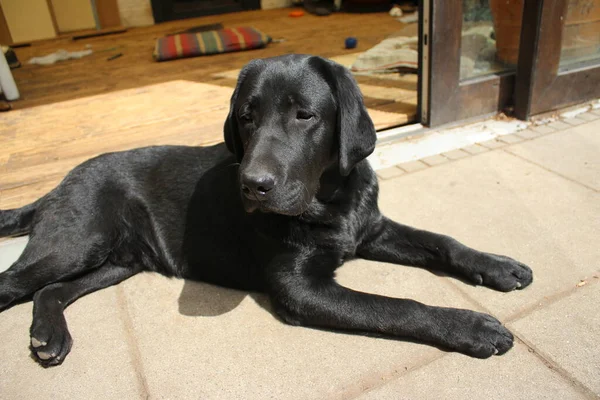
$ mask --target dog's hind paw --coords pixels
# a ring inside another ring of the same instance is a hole
[[[53,324],[48,321],[34,321],[31,331],[31,342],[30,349],[32,353],[32,357],[40,364],[44,367],[60,365],[70,351],[72,346],[72,339],[67,329],[66,324]]]

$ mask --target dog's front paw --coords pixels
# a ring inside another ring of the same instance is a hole
[[[454,323],[452,331],[447,336],[448,341],[447,346],[453,349],[473,357],[482,358],[486,358],[496,355],[502,355],[512,348],[514,338],[510,331],[503,326],[498,320],[489,315],[467,310],[452,310],[457,313],[451,317]]]
[[[477,284],[484,285],[494,289],[506,292],[518,289],[523,289],[532,283],[533,277],[532,271],[528,266],[509,257],[487,253],[482,253],[470,268],[471,272],[470,277]]]
[[[60,365],[71,350],[72,340],[65,321],[61,312],[60,317],[54,318],[35,318],[30,331],[31,341],[30,349],[31,349],[33,358],[44,367]]]

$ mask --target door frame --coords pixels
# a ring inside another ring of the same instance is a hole
[[[568,7],[568,0],[526,0],[524,4],[522,29],[520,41],[519,60],[515,93],[515,116],[520,119],[526,120],[532,115],[538,114],[600,97],[600,59],[570,65],[561,69],[560,64],[563,29]]]
[[[422,85],[422,101],[420,105],[421,122],[431,128],[452,122],[495,113],[511,105],[515,86],[515,71],[508,71],[460,81],[460,69],[463,10],[462,1],[434,0],[423,0],[423,26],[421,59],[423,68],[421,80],[426,80]]]

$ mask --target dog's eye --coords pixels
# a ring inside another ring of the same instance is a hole
[[[240,119],[243,121],[247,122],[251,122],[252,121],[252,117],[251,113],[245,113],[241,115],[240,114]]]
[[[297,114],[296,118],[299,120],[309,120],[313,118],[313,115],[308,112],[304,111],[298,111]]]

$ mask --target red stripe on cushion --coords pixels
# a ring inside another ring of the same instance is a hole
[[[167,38],[166,45],[166,53],[168,57],[173,58],[177,57],[177,50],[175,42],[175,38],[176,37],[172,36]]]
[[[183,34],[181,35],[180,36],[180,41],[182,49],[182,54],[184,57],[191,56],[197,54],[196,47],[197,47],[192,39],[191,41],[190,39],[190,35],[188,34]]]
[[[241,47],[239,40],[236,34],[230,29],[225,29],[223,30],[223,34],[227,39],[227,44],[224,43],[224,49],[227,49],[231,51],[235,50],[239,50]]]
[[[255,33],[257,32],[253,29],[242,28],[238,28],[238,32],[243,36],[245,43],[245,48],[250,49],[255,48],[260,41],[260,36]]]

